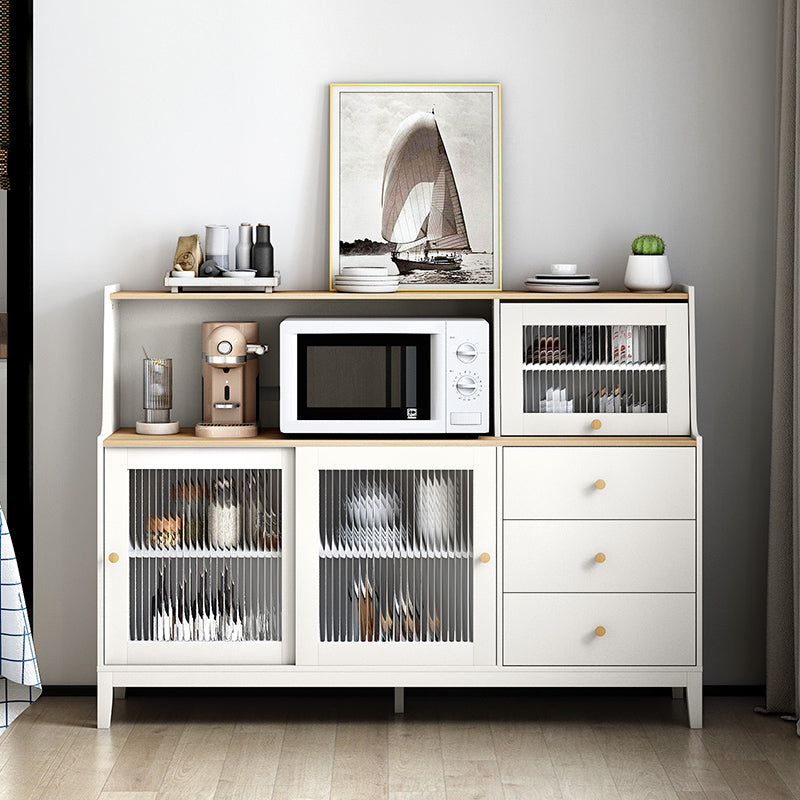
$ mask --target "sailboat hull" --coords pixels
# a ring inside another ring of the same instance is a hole
[[[401,254],[393,253],[391,257],[393,262],[397,267],[400,274],[406,274],[415,270],[440,270],[453,271],[461,268],[461,257],[445,256],[441,256],[429,257],[423,260],[404,258]]]

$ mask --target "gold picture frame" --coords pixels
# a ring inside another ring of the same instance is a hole
[[[400,276],[400,291],[485,291],[502,289],[501,110],[500,83],[422,83],[418,84],[332,83],[330,87],[330,216],[329,289],[342,266],[387,266]]]

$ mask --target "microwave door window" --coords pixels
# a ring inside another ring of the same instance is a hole
[[[354,335],[299,335],[298,340],[298,419],[365,419],[430,419],[430,337],[425,335]]]

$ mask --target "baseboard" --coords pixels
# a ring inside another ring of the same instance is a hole
[[[405,690],[418,696],[454,696],[482,694],[492,696],[519,696],[523,694],[547,697],[560,696],[581,697],[668,696],[672,691],[668,688],[574,688],[493,688],[473,689],[411,688]],[[352,696],[384,696],[390,689],[380,688],[268,688],[235,688],[128,688],[127,696],[199,696],[318,696],[333,692],[338,696],[345,694]],[[764,697],[765,685],[705,685],[704,695],[710,697],[741,696]],[[96,696],[96,685],[45,685],[42,693],[47,696]]]

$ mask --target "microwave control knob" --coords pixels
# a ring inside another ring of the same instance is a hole
[[[477,391],[478,385],[475,379],[468,375],[462,375],[457,380],[456,385],[456,389],[459,394],[463,396],[471,396]]]
[[[476,347],[472,343],[464,342],[457,347],[456,354],[458,360],[464,363],[471,363],[477,358],[478,352]]]

